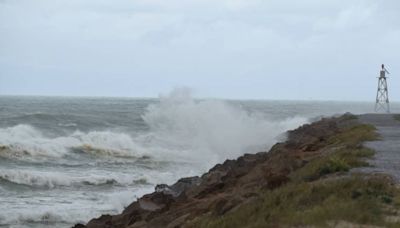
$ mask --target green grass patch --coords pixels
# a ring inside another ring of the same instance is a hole
[[[350,166],[346,160],[342,158],[338,157],[332,157],[322,165],[317,171],[318,174],[322,176],[327,174],[339,172],[346,172],[350,170]]]
[[[343,148],[335,150],[330,154],[314,159],[304,166],[290,175],[293,181],[313,181],[330,174],[348,172],[352,168],[368,166],[368,162],[364,158],[369,158],[374,155],[374,151],[367,148],[360,147],[358,148]]]
[[[359,146],[362,142],[375,140],[379,139],[377,132],[376,134],[376,129],[374,126],[365,124],[360,124],[353,126],[343,129],[342,132],[328,139],[328,143],[333,144],[340,144],[345,145],[349,147],[352,147]]]
[[[363,147],[362,144],[365,141],[376,140],[378,136],[375,131],[375,128],[369,125],[357,125],[344,129],[343,131],[327,140],[326,151],[319,157],[312,160],[306,165],[290,175],[293,181],[313,181],[330,174],[346,172],[353,168],[365,166],[369,166],[368,165],[364,158],[369,158],[374,155],[374,151],[368,148]]]

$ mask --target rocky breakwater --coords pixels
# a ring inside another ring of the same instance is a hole
[[[254,154],[246,154],[235,160],[227,160],[222,164],[218,164],[200,177],[190,177],[181,179],[176,183],[170,186],[166,185],[158,185],[153,193],[145,195],[125,208],[121,214],[115,215],[104,215],[90,221],[85,225],[78,224],[74,227],[100,228],[109,227],[128,227],[132,228],[147,227],[198,227],[199,218],[209,217],[218,218],[238,209],[243,205],[248,205],[261,200],[267,192],[271,192],[276,189],[293,181],[293,173],[325,154],[333,153],[330,148],[337,148],[328,145],[336,144],[331,140],[351,126],[358,125],[356,117],[348,115],[336,118],[326,118],[311,124],[307,124],[287,133],[287,141],[273,146],[269,152],[261,152]]]

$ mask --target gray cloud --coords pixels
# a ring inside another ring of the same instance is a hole
[[[208,0],[169,1],[153,0],[118,0],[114,1],[98,0],[2,0],[0,6],[0,94],[84,95],[137,96],[153,96],[177,86],[192,86],[200,96],[277,99],[318,99],[373,100],[376,81],[375,77],[381,63],[386,63],[393,73],[390,83],[394,85],[400,81],[396,75],[396,69],[400,69],[399,59],[400,41],[400,2],[393,0],[336,1],[330,0],[325,1],[231,0],[212,1]],[[393,89],[391,97],[398,99],[400,93]]]

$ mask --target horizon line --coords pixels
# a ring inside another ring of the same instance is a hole
[[[159,99],[159,96],[152,97],[148,96],[121,96],[99,95],[48,95],[26,94],[0,94],[0,97],[31,97],[54,98],[66,98],[89,99],[100,99],[104,98],[109,99],[145,99],[152,100]],[[375,100],[347,100],[325,99],[312,99],[314,98],[306,99],[288,99],[266,98],[237,98],[215,97],[202,97],[194,96],[191,98],[196,99],[204,100],[208,99],[221,100],[244,101],[291,101],[310,102],[314,102],[312,101],[319,102],[368,102],[375,103]],[[398,103],[399,101],[395,100],[389,103]]]

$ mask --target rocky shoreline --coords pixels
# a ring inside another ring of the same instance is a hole
[[[263,199],[264,194],[272,191],[293,182],[306,166],[315,160],[333,153],[344,145],[335,141],[337,136],[353,126],[359,125],[356,117],[351,115],[345,115],[340,117],[322,119],[316,122],[304,125],[287,133],[287,141],[274,145],[269,152],[261,152],[254,154],[246,154],[235,160],[227,160],[222,164],[218,164],[200,177],[190,177],[181,179],[173,185],[158,185],[153,193],[145,195],[125,208],[121,214],[115,215],[104,215],[90,221],[85,225],[77,224],[74,228],[95,228],[128,227],[132,228],[147,227],[199,227],[201,223],[201,218],[220,218],[236,211],[244,205],[250,205]],[[318,169],[318,177],[306,176],[301,180],[306,183],[316,180],[325,175]],[[337,170],[329,171],[325,174],[340,173],[345,169],[338,168]],[[299,174],[293,174],[299,170]]]

